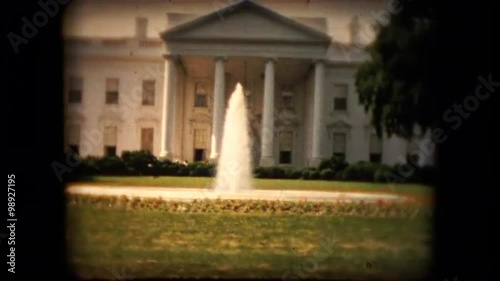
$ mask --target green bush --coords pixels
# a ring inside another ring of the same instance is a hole
[[[352,165],[350,165],[342,172],[341,177],[342,180],[351,181],[366,181],[370,182],[374,181],[376,171],[380,168],[380,164],[373,163],[364,161],[360,161]]]
[[[339,177],[341,172],[346,169],[349,165],[347,162],[342,159],[338,157],[333,156],[329,159],[323,160],[319,165],[317,170],[322,171],[326,169],[330,169],[333,173],[334,174],[333,178],[341,179]]]
[[[313,180],[320,179],[321,177],[321,175],[319,171],[314,167],[306,167],[302,172],[302,178],[308,180]]]
[[[97,171],[98,174],[105,175],[128,175],[129,173],[125,164],[121,159],[115,156],[106,156],[101,158],[97,158],[95,162],[94,163],[96,167]]]
[[[214,165],[212,164],[201,162],[195,162],[188,164],[188,166],[187,167],[189,171],[189,176],[202,177],[209,177],[213,175]]]
[[[387,182],[387,174],[391,171],[390,167],[389,167],[385,165],[381,165],[376,171],[374,177],[374,181],[377,182]]]
[[[311,174],[312,172],[318,170],[314,167],[307,167],[302,170],[302,179],[311,179]]]
[[[334,179],[335,174],[330,168],[326,168],[326,169],[321,170],[320,175],[322,179],[326,180],[330,180]]]
[[[287,170],[287,178],[292,179],[300,179],[302,175],[302,171],[301,170],[297,170],[289,169],[291,170]]]
[[[190,172],[190,170],[188,166],[180,165],[179,164],[179,168],[177,170],[176,176],[189,176]]]
[[[287,171],[284,169],[280,167],[272,166],[274,167],[259,167],[255,168],[254,172],[254,176],[257,178],[279,179],[283,179],[287,178]]]
[[[123,162],[130,171],[134,174],[151,175],[154,171],[153,167],[157,164],[157,159],[151,152],[143,150],[137,151],[123,151],[121,157]]]
[[[173,176],[177,175],[177,173],[180,167],[180,164],[174,163],[169,160],[161,160],[156,163],[155,168],[155,174],[159,176]]]

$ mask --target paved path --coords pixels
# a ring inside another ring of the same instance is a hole
[[[301,200],[316,201],[335,201],[339,200],[350,201],[360,201],[358,200],[371,201],[381,200],[397,201],[406,199],[406,197],[397,195],[389,194],[360,193],[356,192],[334,192],[312,191],[282,190],[260,190],[242,191],[234,193],[218,193],[208,189],[196,188],[138,187],[103,186],[83,185],[73,185],[67,188],[67,192],[73,194],[85,194],[118,196],[125,195],[129,197],[156,198],[161,198],[165,200],[187,201],[191,201],[195,199],[241,199],[295,201]]]

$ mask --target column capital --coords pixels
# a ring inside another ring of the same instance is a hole
[[[220,61],[227,62],[228,59],[227,56],[215,56],[214,59],[214,61]]]
[[[179,61],[180,60],[180,56],[179,55],[169,54],[164,54],[163,57],[166,60],[171,60],[175,62]]]

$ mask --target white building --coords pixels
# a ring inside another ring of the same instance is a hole
[[[64,28],[66,57],[65,78],[66,145],[76,149],[82,156],[91,155],[119,154],[123,151],[145,149],[160,157],[190,161],[216,159],[220,149],[225,110],[229,96],[239,81],[245,86],[250,114],[255,160],[262,165],[309,166],[334,154],[343,156],[350,163],[365,160],[393,164],[406,161],[407,155],[416,148],[398,137],[377,139],[370,124],[370,117],[359,104],[354,82],[357,64],[369,58],[360,48],[374,37],[372,26],[386,14],[398,12],[398,8],[379,0],[347,1],[309,0],[225,1],[141,1],[137,0],[89,1],[73,2],[68,8]],[[433,164],[432,157],[421,153],[418,164]]]

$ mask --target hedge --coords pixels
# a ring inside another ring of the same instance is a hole
[[[328,180],[351,181],[378,182],[432,183],[437,179],[437,171],[435,167],[414,167],[409,164],[398,164],[391,166],[363,161],[351,164],[333,157],[322,162],[316,167],[308,167],[301,169],[284,168],[279,166],[263,167],[255,167],[254,172],[254,178],[279,179]],[[137,175],[165,176],[215,177],[216,173],[216,167],[213,163],[201,162],[194,162],[186,164],[173,162],[168,160],[160,160],[147,151],[124,151],[120,157],[89,157],[78,159],[79,163],[73,176],[77,178],[95,175],[123,175],[132,176]]]

